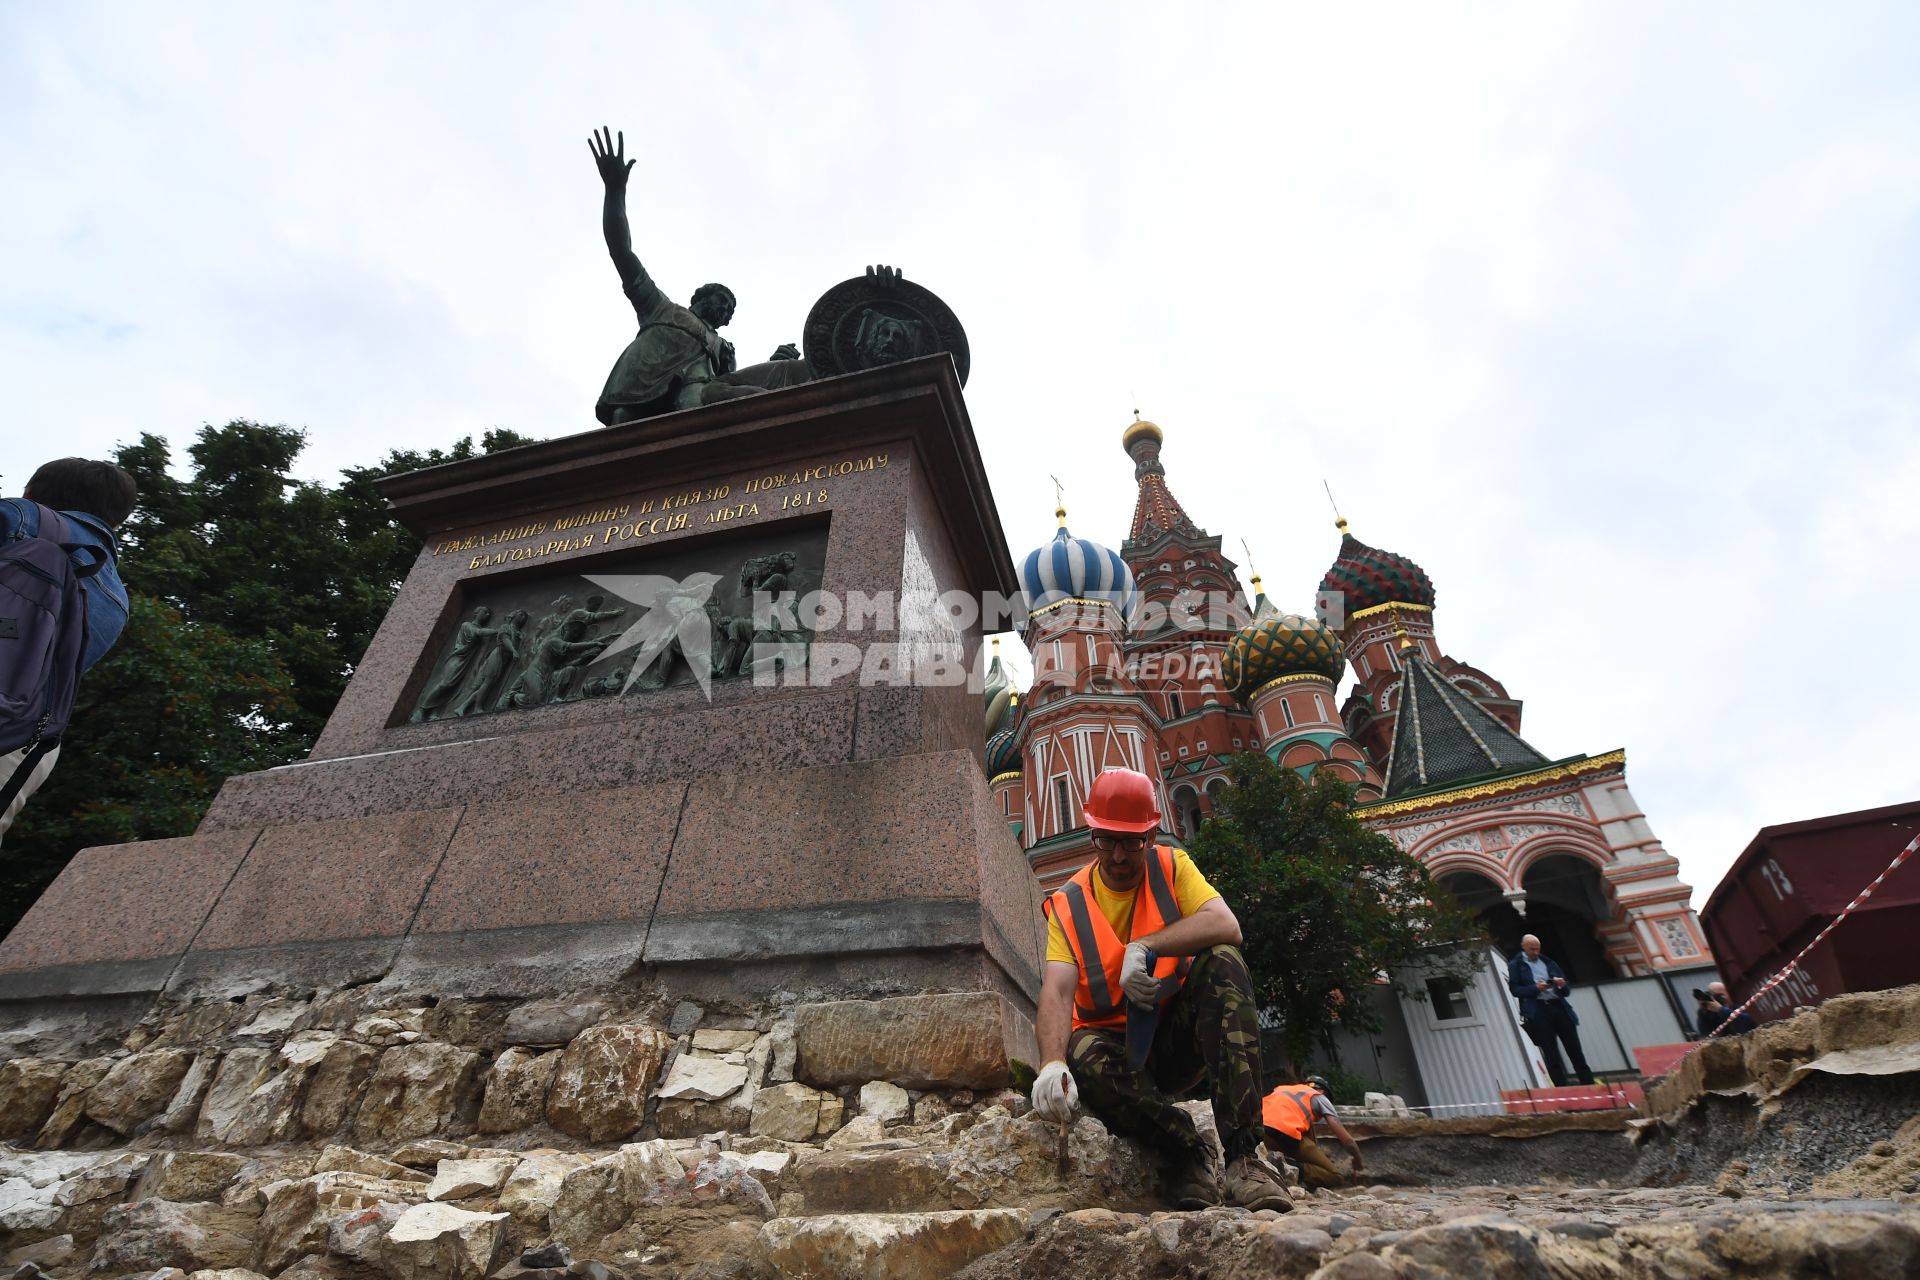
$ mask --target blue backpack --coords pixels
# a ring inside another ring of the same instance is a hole
[[[8,500],[21,517],[13,540],[0,546],[0,754],[24,749],[42,754],[58,742],[70,719],[87,639],[87,608],[82,582],[103,567],[108,556],[100,548],[72,541],[68,521],[57,512],[37,503]]]

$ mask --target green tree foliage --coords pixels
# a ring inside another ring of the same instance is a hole
[[[531,442],[510,430],[493,430],[444,450],[392,452],[376,466],[346,470],[336,486],[295,479],[290,472],[306,442],[303,431],[237,420],[202,430],[188,451],[190,478],[172,476],[167,441],[147,433],[115,454],[140,485],[140,505],[119,532],[119,567],[131,600],[130,624],[115,647],[83,680],[58,766],[22,811],[0,852],[0,929],[10,929],[77,850],[92,845],[190,834],[226,776],[297,760],[307,754],[418,553],[419,541],[392,520],[372,483],[376,478]]]
[[[1423,864],[1359,820],[1350,809],[1351,789],[1324,769],[1308,779],[1258,753],[1246,753],[1229,762],[1231,784],[1215,799],[1215,812],[1190,843],[1191,854],[1233,908],[1243,928],[1244,949],[1262,1008],[1278,1015],[1289,1068],[1307,1062],[1315,1045],[1327,1046],[1336,1021],[1364,1030],[1380,1030],[1371,1002],[1361,997],[1376,980],[1412,966],[1420,972],[1460,972],[1471,956],[1445,944],[1481,942],[1482,926],[1429,877]],[[1424,988],[1406,992],[1424,999]]]

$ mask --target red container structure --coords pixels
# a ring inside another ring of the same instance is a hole
[[[1898,805],[1762,828],[1710,896],[1699,917],[1731,994],[1741,1002],[1793,958],[1867,886],[1920,831],[1920,800]],[[1771,1021],[1840,993],[1888,988],[1920,982],[1920,856],[1905,862],[1783,982],[1749,1010],[1758,1021]]]

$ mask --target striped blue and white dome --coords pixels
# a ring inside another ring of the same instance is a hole
[[[1069,598],[1101,600],[1111,603],[1124,618],[1130,616],[1138,595],[1131,570],[1117,553],[1091,540],[1072,538],[1063,521],[1053,540],[1029,554],[1018,571],[1027,609],[1030,613]]]

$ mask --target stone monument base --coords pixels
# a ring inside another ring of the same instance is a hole
[[[1037,885],[982,775],[980,697],[963,679],[979,656],[979,626],[956,627],[937,604],[944,595],[1012,591],[1011,569],[950,361],[942,356],[410,473],[383,484],[399,518],[423,540],[423,552],[308,761],[230,779],[193,837],[83,850],[0,947],[0,1030],[63,1021],[82,1038],[147,1012],[267,995],[309,1001],[356,989],[400,1007],[457,999],[491,1007],[594,989],[647,1009],[690,998],[764,1010],[797,1002],[975,992],[1005,1003],[1011,1044],[1037,993],[1044,934]],[[674,650],[636,686],[610,641],[666,608],[628,583],[708,583],[717,642],[746,615],[748,579],[782,562],[787,582],[829,598],[885,601],[866,618],[819,613],[786,637],[806,657],[771,680],[749,677],[748,665]],[[551,637],[601,650],[579,671],[539,678],[512,663],[488,674],[476,658],[511,611],[521,629],[515,664]],[[867,680],[872,655],[940,657],[962,680]]]

